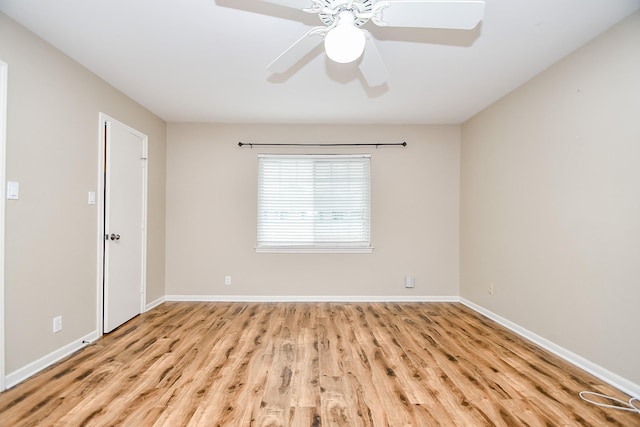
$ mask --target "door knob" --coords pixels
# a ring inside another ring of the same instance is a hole
[[[120,235],[118,234],[113,234],[113,232],[110,236],[110,240],[118,240],[120,239]]]

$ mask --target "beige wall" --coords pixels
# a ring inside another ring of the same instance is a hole
[[[168,295],[311,296],[396,296],[405,298],[458,295],[459,126],[342,126],[169,124],[168,128],[167,205],[167,264],[166,289]],[[331,153],[368,152],[372,153],[372,238],[375,248],[372,254],[256,254],[254,249],[256,242],[257,154],[262,152]],[[408,142],[407,148],[389,147],[354,149],[314,149],[238,148],[237,141],[294,143],[309,142]],[[415,289],[404,289],[404,277],[407,273],[415,276]],[[232,286],[224,286],[224,275],[232,275]]]
[[[558,63],[467,122],[462,126],[461,182],[461,296],[466,298],[575,353],[639,385],[640,373],[637,364],[640,353],[640,86],[640,12],[631,17]],[[489,281],[495,284],[495,295],[489,295],[486,288]]]
[[[0,13],[0,58],[9,65],[8,93],[7,180],[20,182],[20,199],[6,202],[6,370],[8,374],[96,330],[96,281],[97,215],[96,206],[87,205],[87,192],[98,190],[98,114],[103,112],[149,135],[149,196],[147,298],[151,301],[164,295],[164,220],[166,129],[164,122],[46,43],[4,15]],[[63,315],[63,331],[52,334],[52,317]]]

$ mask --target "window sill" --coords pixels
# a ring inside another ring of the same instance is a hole
[[[347,247],[325,248],[306,248],[284,247],[256,247],[255,249],[256,253],[285,253],[292,254],[296,253],[303,254],[365,254],[372,253],[374,248],[372,247],[355,247],[351,248]]]

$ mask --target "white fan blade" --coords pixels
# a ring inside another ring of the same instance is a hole
[[[311,7],[313,2],[310,0],[260,0],[266,3],[270,3],[283,6],[297,9],[302,10],[300,9]]]
[[[366,39],[366,43],[365,48],[359,67],[362,74],[370,87],[373,87],[381,85],[385,83],[388,77],[388,73],[382,57],[381,56],[370,33],[365,30],[361,30],[365,33]]]
[[[268,70],[274,73],[283,73],[290,68],[316,47],[323,41],[326,31],[326,27],[315,27],[305,34],[266,67]]]
[[[373,20],[376,24],[384,26],[428,28],[473,29],[483,17],[485,2],[473,0],[463,1],[435,1],[426,0],[422,1],[392,1],[380,3],[380,16]]]

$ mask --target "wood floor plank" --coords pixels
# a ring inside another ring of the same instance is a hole
[[[584,389],[628,400],[626,395],[458,303],[185,303],[165,303],[131,321],[78,352],[0,395],[0,426],[256,426],[265,427],[288,426],[395,426],[640,426],[640,414],[601,408],[582,401],[577,394]]]
[[[243,323],[243,325],[256,324],[263,326],[255,332],[252,328],[244,328],[238,332],[235,351],[228,353],[229,360],[222,369],[218,387],[209,387],[207,393],[203,396],[203,400],[209,402],[216,402],[216,404],[200,405],[191,420],[197,425],[210,425],[211,420],[217,420],[222,426],[235,420],[242,416],[246,409],[243,403],[246,399],[251,399],[249,392],[257,373],[251,370],[252,360],[264,352],[268,346],[268,342],[261,338],[268,331],[263,327],[268,324],[273,310],[258,310],[258,306],[251,306],[249,310],[251,321]]]
[[[296,333],[297,326],[295,322],[298,305],[287,305],[283,307],[282,323],[272,336],[270,345],[273,350],[273,362],[266,368],[270,371],[260,405],[256,422],[256,426],[282,426],[289,425],[291,402],[293,398],[291,394],[293,375],[297,356]]]
[[[327,426],[359,426],[364,425],[357,406],[352,404],[349,398],[353,392],[354,383],[348,377],[349,372],[348,363],[351,358],[348,353],[347,335],[340,328],[343,323],[341,316],[341,306],[335,306],[334,310],[329,311],[329,316],[325,316],[318,319],[318,351],[320,363],[319,368],[320,389],[322,394],[321,407],[322,418]]]
[[[380,402],[385,411],[388,424],[393,426],[397,425],[410,426],[420,425],[414,416],[414,409],[401,382],[398,378],[382,345],[378,340],[372,328],[377,328],[376,322],[371,322],[367,315],[367,305],[357,304],[352,306],[351,315],[358,327],[354,331],[364,353],[360,359],[367,361],[366,365],[370,371],[367,375],[376,386]]]

